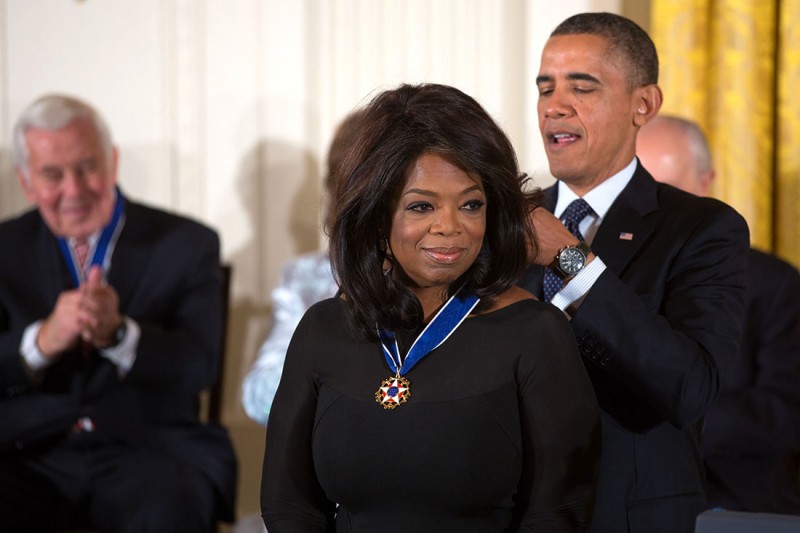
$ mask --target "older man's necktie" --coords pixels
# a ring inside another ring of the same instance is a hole
[[[594,211],[584,199],[576,199],[568,205],[561,218],[564,225],[580,241],[584,240],[579,228],[580,222],[589,214]],[[563,282],[553,270],[549,268],[545,268],[543,284],[544,294],[545,301],[549,302],[552,298],[563,286]]]
[[[78,263],[81,268],[85,268],[86,260],[88,255],[89,249],[89,245],[88,241],[84,240],[80,240],[75,243],[74,249]]]

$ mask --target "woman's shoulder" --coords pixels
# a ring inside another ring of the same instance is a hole
[[[330,320],[334,317],[340,317],[343,311],[342,307],[343,303],[339,296],[334,296],[322,299],[312,304],[305,313],[305,318],[316,320]]]
[[[489,308],[483,310],[481,314],[489,314],[504,309],[521,302],[538,302],[538,299],[530,292],[518,286],[514,286],[496,296]],[[519,307],[526,307],[523,305]]]
[[[542,302],[531,293],[521,287],[515,285],[499,294],[492,301],[491,306],[481,311],[478,315],[504,315],[509,312],[520,313],[527,313],[535,310],[541,308]]]
[[[324,343],[329,341],[331,337],[347,331],[344,317],[345,313],[340,297],[331,297],[319,301],[310,306],[301,317],[294,331],[292,338],[299,337],[304,338],[306,343],[317,346],[320,342]]]
[[[497,296],[490,307],[482,311],[478,314],[483,320],[496,323],[503,323],[510,327],[518,327],[521,323],[529,334],[538,335],[544,330],[555,328],[560,329],[569,328],[569,322],[564,314],[556,307],[540,300],[530,292],[520,287],[515,286]]]

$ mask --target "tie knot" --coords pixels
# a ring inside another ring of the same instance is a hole
[[[85,240],[77,241],[74,246],[76,256],[79,264],[82,268],[85,264],[85,262],[88,255],[89,247],[89,243]]]
[[[593,212],[593,210],[585,200],[581,199],[576,199],[569,204],[562,215],[562,219],[566,222],[579,223],[589,214]]]
[[[580,232],[579,227],[580,222],[589,214],[594,212],[586,201],[582,199],[576,199],[569,204],[562,215],[561,219],[568,230],[580,240],[584,240]]]

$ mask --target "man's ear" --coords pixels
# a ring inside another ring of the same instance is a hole
[[[118,181],[118,175],[119,153],[117,148],[114,144],[111,151],[111,159],[109,162],[113,183],[116,185]]]
[[[15,167],[15,172],[18,180],[29,203],[34,204],[36,203],[35,193],[28,178],[21,169]]]
[[[700,194],[704,196],[708,195],[712,185],[716,176],[716,173],[714,169],[710,169],[705,173],[698,177],[698,185],[700,189]]]
[[[651,84],[634,89],[634,98],[633,102],[635,107],[634,114],[634,123],[638,128],[644,125],[657,115],[663,101],[663,97],[662,92],[659,86],[655,84]]]

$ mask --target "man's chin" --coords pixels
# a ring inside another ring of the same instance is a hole
[[[80,223],[61,224],[61,232],[56,232],[67,238],[80,239],[88,238],[96,232],[101,227],[99,224],[88,221]]]

